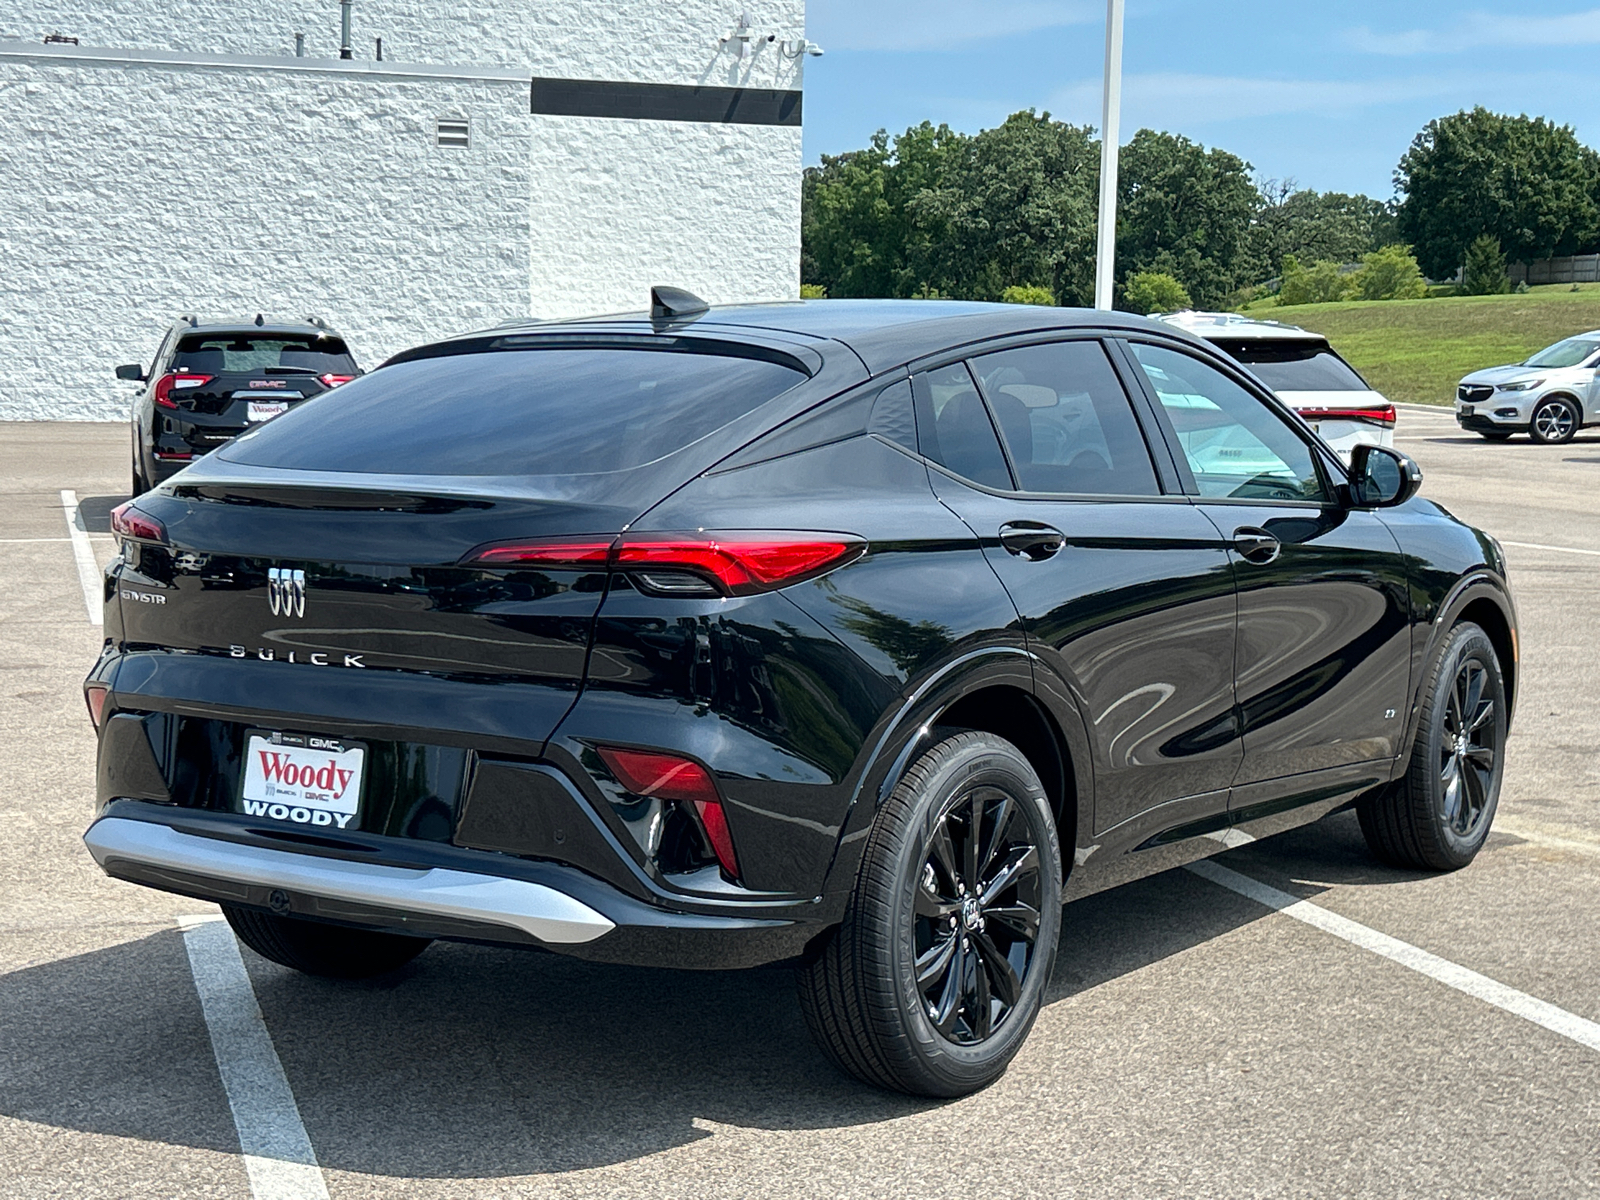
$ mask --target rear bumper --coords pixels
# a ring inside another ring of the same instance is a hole
[[[93,824],[83,838],[96,862],[109,873],[167,874],[177,878],[209,878],[234,884],[234,890],[247,898],[251,889],[263,888],[284,893],[283,906],[291,893],[376,909],[393,909],[425,917],[514,929],[542,943],[562,945],[592,941],[615,929],[614,923],[590,907],[550,887],[532,882],[439,868],[409,868],[321,857],[206,838],[147,821],[108,817]]]
[[[169,892],[302,918],[415,936],[542,948],[597,961],[697,969],[732,969],[797,959],[826,927],[815,920],[791,920],[715,914],[647,904],[586,873],[569,866],[447,846],[358,836],[343,846],[320,846],[317,839],[270,840],[231,817],[130,800],[114,800],[83,836],[90,853],[108,876]]]

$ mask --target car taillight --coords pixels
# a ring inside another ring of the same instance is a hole
[[[648,589],[666,594],[739,596],[774,590],[816,576],[863,555],[867,543],[854,535],[830,533],[743,531],[701,531],[693,533],[655,533],[627,534],[618,539],[580,539],[497,543],[470,552],[467,563],[486,566],[614,567],[638,578]]]
[[[624,788],[634,795],[686,802],[693,807],[719,865],[732,878],[738,879],[739,867],[724,809],[714,782],[705,768],[692,760],[664,753],[609,747],[597,747],[599,755]]]
[[[92,682],[85,685],[85,696],[92,723],[97,730],[101,727],[105,704],[110,690],[106,684],[98,682]]]
[[[1306,421],[1339,420],[1351,420],[1390,426],[1396,425],[1396,410],[1391,403],[1373,405],[1351,406],[1312,406],[1296,408],[1298,412]]]
[[[111,529],[118,537],[151,542],[164,543],[166,539],[164,527],[159,521],[134,507],[134,501],[130,500],[114,508],[110,514]]]
[[[170,373],[161,377],[157,382],[154,395],[155,403],[168,408],[178,408],[177,404],[171,397],[172,391],[195,388],[211,382],[214,377],[206,375],[189,373]]]
[[[330,389],[349,382],[355,378],[355,375],[327,373],[318,377],[321,383]]]

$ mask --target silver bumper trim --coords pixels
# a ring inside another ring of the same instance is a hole
[[[613,922],[572,897],[542,884],[447,869],[404,868],[336,859],[246,845],[183,833],[160,824],[108,816],[90,827],[83,839],[101,868],[116,860],[187,872],[201,876],[386,907],[413,913],[438,915],[512,927],[550,944],[587,943],[613,930]]]

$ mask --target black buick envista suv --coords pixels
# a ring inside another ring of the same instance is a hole
[[[106,575],[106,647],[85,684],[99,739],[97,815],[85,842],[111,876],[218,902],[243,941],[273,960],[308,972],[353,976],[393,970],[438,937],[523,945],[604,961],[701,969],[794,963],[805,1017],[828,1056],[864,1081],[913,1093],[956,1096],[997,1078],[1030,1030],[1052,969],[1067,878],[1174,855],[1138,852],[1233,827],[1272,832],[1354,805],[1372,849],[1386,862],[1442,870],[1466,865],[1485,841],[1496,806],[1517,670],[1516,619],[1498,544],[1416,494],[1421,474],[1395,450],[1359,447],[1349,469],[1240,366],[1182,330],[1112,313],[942,302],[826,301],[706,309],[685,293],[659,289],[649,314],[509,327],[425,345],[238,438],[114,514],[122,550]]]

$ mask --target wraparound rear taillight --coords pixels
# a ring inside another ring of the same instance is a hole
[[[686,577],[702,582],[699,594],[740,596],[778,589],[823,574],[863,555],[868,544],[856,535],[820,532],[735,530],[682,533],[629,533],[617,538],[552,539],[497,543],[475,549],[462,561],[468,565],[535,568],[612,568],[629,572],[649,590],[665,594],[696,594],[676,582]]]
[[[1340,420],[1350,420],[1392,426],[1396,425],[1396,410],[1391,403],[1373,405],[1343,406],[1310,406],[1297,408],[1297,412],[1307,421]]]
[[[155,403],[164,407],[176,409],[178,405],[172,398],[172,393],[176,390],[192,389],[211,382],[214,377],[202,374],[178,372],[166,374],[157,381],[154,393]]]
[[[112,530],[117,537],[149,542],[164,543],[166,538],[164,527],[161,522],[136,508],[134,501],[130,500],[114,508],[110,514],[110,523]]]

